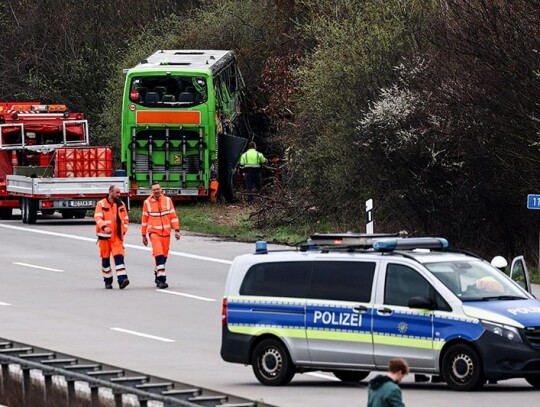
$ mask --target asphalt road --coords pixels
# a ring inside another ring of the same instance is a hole
[[[150,251],[140,243],[139,225],[131,225],[126,242],[127,257],[126,263],[131,285],[124,290],[104,290],[100,274],[100,267],[92,220],[68,221],[50,216],[34,225],[23,225],[20,220],[0,221],[0,337],[150,374],[283,407],[350,405],[365,406],[367,398],[366,382],[356,385],[345,385],[327,373],[298,374],[289,386],[277,388],[265,387],[257,382],[249,367],[223,362],[219,355],[221,331],[221,301],[228,268],[234,256],[253,251],[254,245],[228,242],[185,234],[179,242],[173,242],[168,264],[170,289],[157,291],[153,283],[153,265]],[[405,401],[408,406],[446,407],[456,405],[470,407],[485,403],[493,407],[510,405],[517,402],[536,406],[540,393],[522,380],[511,380],[485,386],[480,392],[459,393],[448,390],[444,385],[429,383],[413,383],[409,377],[403,384]]]

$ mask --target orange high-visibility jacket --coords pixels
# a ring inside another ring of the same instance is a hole
[[[110,204],[106,198],[99,201],[96,206],[94,215],[94,219],[96,223],[96,231],[98,238],[103,239],[118,238],[122,239],[127,230],[129,223],[129,219],[127,210],[125,204],[121,201]],[[106,226],[111,229],[111,233],[107,233],[103,230]]]
[[[172,230],[180,230],[180,223],[178,218],[171,198],[163,195],[157,200],[151,196],[144,201],[141,228],[142,235],[154,233],[161,236],[170,236]]]

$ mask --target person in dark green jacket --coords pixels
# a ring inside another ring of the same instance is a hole
[[[407,363],[404,359],[391,359],[389,365],[387,375],[379,375],[377,376],[369,382],[368,393],[368,402],[367,407],[404,407],[405,405],[402,400],[402,395],[401,390],[398,384],[409,372],[409,367]]]

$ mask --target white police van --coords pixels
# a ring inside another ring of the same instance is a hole
[[[433,375],[457,390],[477,389],[486,382],[512,378],[524,378],[535,387],[540,387],[540,303],[529,292],[528,273],[522,257],[514,259],[511,274],[516,282],[481,258],[469,253],[447,249],[447,240],[440,238],[418,238],[383,235],[341,234],[312,236],[313,242],[303,245],[296,250],[267,251],[264,242],[258,242],[256,253],[237,257],[231,265],[223,301],[221,356],[225,361],[251,365],[258,380],[264,385],[286,385],[296,373],[316,370],[329,371],[343,381],[360,381],[372,371],[386,371],[390,358],[405,357],[413,373]]]

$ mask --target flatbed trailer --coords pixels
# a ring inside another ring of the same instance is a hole
[[[106,196],[111,185],[117,185],[121,190],[122,196],[127,197],[129,193],[129,179],[125,177],[98,177],[42,178],[17,175],[7,175],[7,191],[12,197],[19,197],[23,223],[36,223],[38,210],[43,214],[51,214],[55,211],[61,212],[63,218],[84,218],[86,211],[94,209],[98,201]]]

